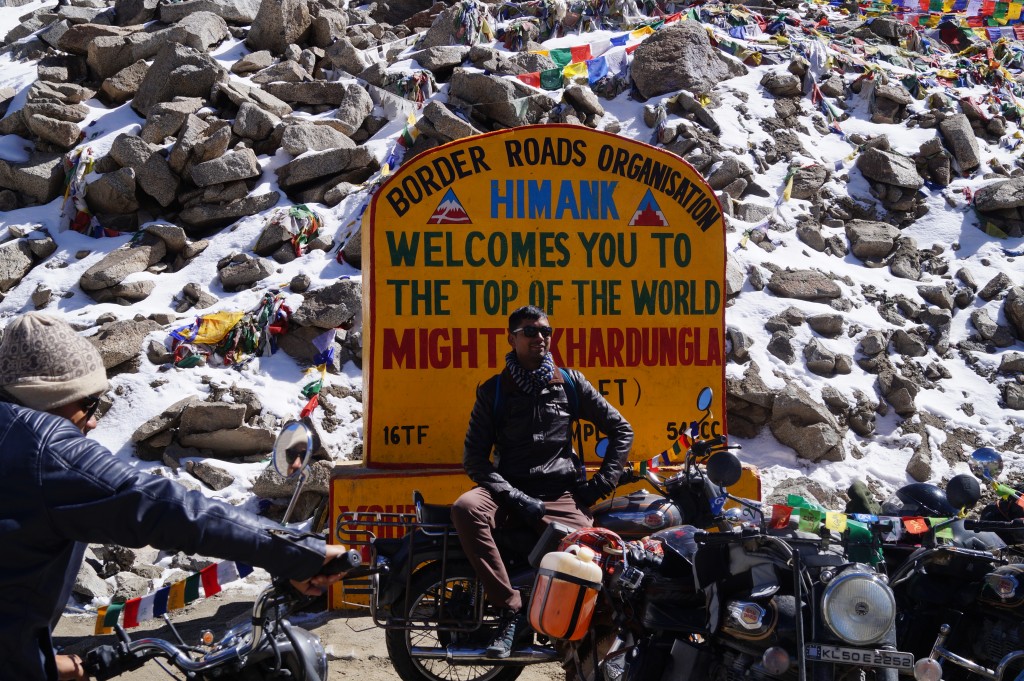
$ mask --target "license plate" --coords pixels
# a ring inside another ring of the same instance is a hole
[[[886,650],[861,649],[819,644],[805,644],[805,655],[808,660],[859,666],[881,667],[894,668],[904,670],[912,670],[915,662],[914,656],[910,653]]]

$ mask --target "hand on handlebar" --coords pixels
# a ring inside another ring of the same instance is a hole
[[[290,580],[292,587],[301,594],[308,596],[318,596],[323,594],[331,584],[341,580],[347,572],[359,564],[359,553],[351,551],[340,545],[327,545],[323,568],[321,572],[306,580]]]

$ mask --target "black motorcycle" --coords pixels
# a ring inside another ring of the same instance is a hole
[[[499,616],[483,597],[483,591],[451,525],[450,506],[430,505],[417,492],[414,496],[416,515],[348,513],[338,521],[338,537],[365,536],[370,550],[371,594],[370,611],[375,623],[385,629],[390,660],[403,681],[435,681],[451,679],[462,681],[512,681],[529,664],[559,661],[589,679],[596,673],[595,657],[615,635],[601,603],[584,640],[569,643],[529,631],[505,660],[486,657],[485,649],[494,636]],[[640,491],[603,502],[593,508],[595,525],[608,531],[595,533],[599,561],[603,570],[613,563],[622,540],[639,538],[686,521],[697,524],[714,517],[702,510],[709,507],[707,481],[693,470],[712,450],[725,446],[724,438],[698,439],[702,424],[711,418],[712,390],[704,388],[697,399],[702,418],[690,425],[693,441],[687,453],[685,471],[665,481],[653,473],[627,467],[618,485],[645,480],[658,483],[659,493]],[[539,537],[535,530],[522,526],[505,527],[495,536],[512,584],[527,605],[542,559],[557,550],[572,530],[554,522]],[[399,538],[375,538],[367,527],[397,527]]]
[[[977,479],[965,474],[951,479],[944,493],[938,486],[917,483],[897,491],[898,501],[888,501],[882,512],[948,518],[914,539],[916,545],[891,543],[884,546],[892,586],[899,606],[898,633],[900,648],[913,652],[917,658],[913,674],[918,681],[1024,680],[1024,566],[1003,539],[1024,543],[1024,526],[1011,520],[979,520],[961,519],[962,512],[974,506],[981,497]],[[1004,499],[1020,499],[1017,491],[995,482],[1002,468],[1001,456],[986,447],[971,455],[971,472],[988,483]],[[942,540],[938,535],[945,529],[949,536]],[[993,509],[987,508],[982,515],[991,515]]]
[[[649,538],[661,546],[662,558],[652,558],[651,552],[627,552],[619,577],[608,590],[617,607],[620,637],[601,661],[607,681],[782,679],[828,681],[871,678],[895,681],[899,672],[910,673],[915,658],[895,648],[895,599],[884,579],[869,565],[849,561],[843,535],[823,529],[815,532],[801,531],[795,521],[775,530],[757,505],[724,492],[739,479],[741,465],[733,453],[721,451],[708,458],[704,472],[711,487],[723,490],[712,504],[721,531],[715,534],[686,525],[657,532]],[[721,509],[727,498],[748,509],[750,520]]]

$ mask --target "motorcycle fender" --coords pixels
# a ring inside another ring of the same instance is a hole
[[[301,667],[304,671],[304,681],[327,681],[328,668],[326,653],[318,636],[302,628],[291,625],[288,621],[281,620],[281,628],[291,644],[293,653],[299,661]]]

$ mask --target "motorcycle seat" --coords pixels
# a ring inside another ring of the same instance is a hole
[[[431,504],[426,503],[422,494],[419,490],[415,490],[413,494],[413,499],[418,523],[429,525],[452,525],[451,512],[451,505]]]

